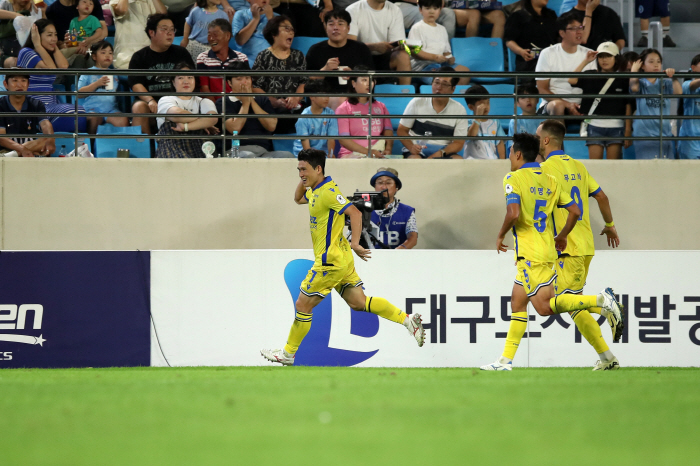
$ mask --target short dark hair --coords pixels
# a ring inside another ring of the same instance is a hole
[[[306,84],[304,88],[305,93],[313,94],[320,93],[329,93],[330,89],[328,83],[323,79],[310,79]]]
[[[10,79],[14,77],[22,77],[28,80],[30,79],[30,75],[28,74],[13,74],[9,75],[5,75],[4,78],[4,82],[7,83],[8,81],[8,79]]]
[[[148,16],[146,23],[145,31],[150,41],[151,37],[148,31],[153,31],[155,35],[159,22],[163,20],[172,20],[167,14],[155,13]]]
[[[352,81],[357,81],[361,77],[366,77],[364,76],[352,76],[348,81],[348,93],[352,95],[347,97],[347,100],[350,104],[355,105],[359,103],[358,97],[356,97],[356,91],[352,85]],[[364,65],[359,65],[354,68],[353,72],[354,71],[369,71],[368,67]],[[375,78],[370,77],[370,80],[376,84]],[[373,102],[376,100],[372,97],[371,101]]]
[[[455,73],[456,71],[453,67],[449,66],[442,66],[435,72],[438,73]],[[454,76],[450,78],[450,79],[452,87],[456,87],[456,86],[459,82],[459,77]],[[436,75],[432,78],[435,79]]]
[[[102,40],[97,42],[91,46],[90,51],[91,55],[95,54],[99,51],[103,49],[109,48],[113,50],[113,47],[111,43],[105,40]]]
[[[527,162],[535,162],[539,152],[539,138],[535,135],[528,133],[517,133],[512,136],[513,141],[512,152],[521,152],[523,155],[523,159]]]
[[[534,83],[528,83],[519,85],[516,92],[519,98],[524,98],[525,95],[539,95],[539,91]]]
[[[299,152],[298,157],[298,161],[304,161],[308,163],[314,170],[320,165],[322,169],[322,173],[326,174],[325,173],[326,152],[315,149],[304,149]]]
[[[194,69],[191,65],[186,62],[183,61],[178,63],[174,66],[173,70],[192,70]],[[178,76],[174,74],[170,76],[171,80],[170,78],[171,83],[174,83],[175,79]]]
[[[639,59],[639,54],[633,51],[629,51],[621,55],[620,70],[626,71],[630,63],[633,63]]]
[[[226,66],[225,70],[227,71],[226,75],[226,79],[229,80],[237,76],[244,75],[249,75],[241,72],[251,71],[248,61],[234,61]]]
[[[658,55],[662,63],[663,59],[661,53],[657,50],[652,48],[648,48],[644,50],[643,50],[639,56],[639,60],[641,60],[643,65],[645,61],[648,56],[654,54]],[[642,68],[639,72],[643,72]]]
[[[443,7],[443,3],[442,0],[419,0],[417,5],[421,8],[426,8],[430,7],[441,8]]]
[[[227,33],[232,34],[232,28],[231,23],[227,20],[223,18],[217,18],[210,22],[207,29],[211,29],[215,27],[219,27],[224,33],[229,32]]]
[[[263,36],[271,46],[273,43],[275,37],[279,35],[279,29],[284,21],[289,21],[293,26],[292,20],[285,15],[274,16],[274,17],[268,21],[263,30]]]
[[[569,25],[575,22],[581,23],[576,14],[571,11],[564,14],[557,18],[556,25],[558,31],[566,30]]]
[[[351,15],[343,8],[337,7],[325,13],[323,17],[323,22],[325,26],[331,19],[344,20],[349,26],[351,23]]]
[[[474,84],[465,90],[465,101],[469,107],[469,105],[476,105],[477,102],[488,99],[487,97],[467,97],[471,94],[489,94],[486,88],[478,84]]]
[[[699,54],[695,56],[694,57],[691,62],[691,66],[696,66],[699,62],[700,64],[700,54]]]
[[[566,132],[566,127],[564,123],[560,120],[554,119],[547,119],[542,124],[542,131],[547,132],[550,136],[558,141],[563,144],[564,137]]]

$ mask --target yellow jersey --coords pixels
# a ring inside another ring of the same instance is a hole
[[[573,256],[592,256],[595,252],[593,237],[589,216],[589,197],[598,193],[601,189],[597,182],[591,177],[583,163],[570,157],[562,151],[555,151],[550,153],[545,162],[540,165],[545,173],[552,175],[578,206],[581,211],[578,222],[569,235],[567,249],[561,253]],[[567,211],[563,209],[555,209],[552,215],[553,219],[554,235],[562,228],[568,215]]]
[[[310,229],[315,257],[314,267],[342,267],[353,261],[352,255],[347,253],[350,249],[349,243],[343,235],[343,230],[345,223],[345,210],[352,204],[346,199],[330,176],[326,176],[324,180],[313,189],[307,188],[304,196],[308,201],[310,220]]]
[[[521,258],[536,262],[556,262],[557,256],[554,241],[553,226],[549,216],[556,207],[568,207],[574,203],[568,194],[562,190],[554,177],[543,172],[539,163],[534,162],[524,164],[519,170],[507,174],[503,181],[503,186],[506,198],[506,204],[516,203],[520,205],[520,214],[513,229],[514,244],[516,260]]]

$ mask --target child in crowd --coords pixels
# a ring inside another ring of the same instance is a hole
[[[371,104],[366,96],[360,97],[352,94],[369,94],[370,87],[374,88],[375,81],[366,76],[356,76],[349,81],[348,92],[352,95],[336,109],[336,115],[369,115],[370,103],[372,116],[371,123],[369,118],[338,118],[338,127],[339,141],[342,146],[338,155],[339,158],[361,158],[368,157],[367,137],[371,130],[371,136],[393,136],[393,131],[391,120],[381,116],[391,114],[384,104],[373,98]],[[371,139],[370,158],[382,158],[391,153],[393,140],[383,140]],[[363,65],[355,66],[354,71],[368,71],[368,68]],[[359,138],[353,140],[349,137]]]
[[[696,159],[700,158],[700,120],[683,120],[679,135],[683,137],[694,137],[694,140],[679,141],[679,157],[682,159]],[[685,116],[700,116],[700,98],[685,98],[683,108]],[[700,95],[700,78],[689,79],[684,82],[682,86],[683,95]],[[692,59],[691,66],[691,71],[695,73],[700,73],[700,53]]]
[[[296,123],[296,131],[299,136],[338,136],[338,128],[337,119],[325,115],[335,115],[334,111],[328,107],[329,97],[310,96],[311,106],[306,108],[302,111],[301,115],[309,115],[307,114],[319,115],[319,118],[299,118]],[[331,139],[299,139],[294,141],[293,151],[296,157],[302,149],[316,149],[327,153],[328,157],[333,157],[333,150],[335,146],[335,141]],[[330,92],[329,88],[326,84],[325,80],[313,79],[308,82],[305,87],[305,93],[313,94]]]
[[[537,105],[539,98],[539,93],[535,84],[532,82],[518,86],[516,93],[518,94],[517,105],[521,110],[523,116],[536,116]],[[544,120],[540,119],[517,119],[517,131],[516,128],[516,119],[510,119],[508,135],[511,136],[517,133],[522,133],[526,132],[531,134],[535,134],[538,127]],[[506,154],[509,153],[512,143],[509,139],[506,143]]]
[[[677,78],[674,78],[675,70],[671,68],[664,70],[669,79],[645,78],[630,78],[630,94],[640,94],[640,97],[636,98],[638,115],[660,115],[662,110],[665,117],[663,121],[663,137],[672,137],[670,110],[670,94],[682,94],[682,88]],[[660,146],[658,141],[634,141],[636,159],[651,159],[657,157],[674,158],[673,142],[669,140],[663,140],[663,153],[659,154]],[[634,63],[630,71],[635,72],[642,71],[648,73],[657,73],[662,72],[662,57],[659,51],[652,49],[646,49],[640,55],[639,60]],[[659,137],[659,121],[655,119],[646,119],[642,120],[635,120],[633,124],[633,134],[638,137]],[[663,88],[663,103],[656,95],[660,94]]]
[[[83,75],[79,77],[78,86],[78,92],[96,92],[107,93],[116,91],[118,81],[116,76]],[[80,100],[82,105],[88,113],[119,113],[120,111],[117,106],[115,95],[104,94],[102,95],[92,95]],[[113,61],[113,46],[108,42],[103,40],[98,42],[91,47],[91,55],[96,65],[89,69],[109,69]],[[106,122],[115,126],[122,127],[129,126],[129,121],[127,117],[119,116],[106,117]],[[95,134],[98,126],[104,122],[105,118],[93,116],[88,118],[88,133]]]
[[[632,66],[639,58],[639,53],[632,51],[630,51],[623,54],[622,53],[622,57],[620,67],[620,71],[630,71]]]
[[[469,127],[468,136],[472,137],[481,136],[505,136],[503,129],[498,121],[486,118],[490,111],[490,99],[481,97],[469,97],[469,95],[476,94],[489,94],[487,90],[481,85],[473,85],[465,91],[465,100],[469,109],[473,112],[475,118],[469,120]],[[464,158],[485,159],[506,159],[504,140],[466,140],[464,147]]]
[[[411,57],[411,67],[413,71],[425,72],[434,71],[445,65],[454,65],[456,59],[452,56],[450,42],[446,28],[436,22],[441,13],[443,4],[442,0],[419,0],[418,4],[423,20],[414,24],[409,31],[408,39],[421,40],[422,49]],[[454,69],[459,72],[468,72],[469,68],[457,64]],[[423,84],[432,84],[433,77],[422,77]],[[465,85],[469,83],[469,78],[460,78],[459,85]]]
[[[68,59],[77,53],[86,53],[80,49],[86,47],[86,45],[80,45],[87,39],[95,34],[101,27],[100,21],[96,17],[92,15],[93,10],[95,7],[94,2],[97,0],[79,0],[76,7],[78,11],[78,16],[72,19],[69,26],[69,30],[65,35],[65,43],[70,43],[72,31],[76,32],[77,47],[74,43],[70,46],[62,50],[63,55]]]
[[[221,4],[222,0],[196,0],[196,6],[192,8],[186,20],[184,27],[184,36],[180,45],[186,48],[196,63],[198,55],[203,52],[207,52],[210,48],[207,37],[209,24],[215,19],[220,18],[228,20],[228,16],[223,10]]]

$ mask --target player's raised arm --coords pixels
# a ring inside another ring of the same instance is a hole
[[[605,228],[601,231],[600,235],[606,234],[608,246],[614,248],[619,246],[619,237],[614,224],[609,199],[602,189],[598,189],[592,197],[597,201],[600,211],[605,223]]]
[[[362,247],[359,242],[362,230],[362,214],[354,205],[350,205],[344,212],[350,219],[351,231],[351,247],[358,257],[366,261],[371,257],[371,251]]]
[[[504,220],[504,222],[499,232],[497,240],[497,249],[498,253],[503,252],[507,252],[508,246],[502,243],[504,242],[506,234],[513,228],[519,217],[520,213],[520,206],[519,202],[509,202],[507,205],[507,211]]]
[[[305,196],[306,190],[303,180],[301,181],[300,181],[295,191],[294,199],[297,204],[307,204],[308,202],[308,198],[307,200]]]

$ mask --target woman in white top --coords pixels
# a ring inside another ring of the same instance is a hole
[[[196,85],[195,76],[177,75],[172,77],[172,83],[177,95],[162,97],[158,103],[158,115],[164,115],[157,118],[158,128],[158,135],[183,135],[188,134],[200,137],[189,139],[159,139],[156,154],[157,158],[203,158],[202,144],[206,141],[201,137],[218,132],[215,126],[218,120],[216,116],[195,116],[213,114],[217,113],[215,105],[211,100],[193,95]],[[174,70],[190,70],[189,64],[181,63],[175,66]]]

